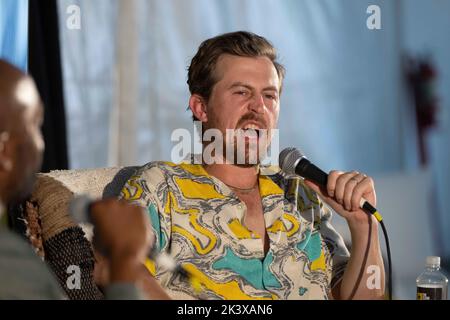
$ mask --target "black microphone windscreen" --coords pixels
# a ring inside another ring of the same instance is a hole
[[[75,222],[80,223],[92,223],[89,212],[89,208],[91,204],[93,201],[93,199],[87,195],[83,194],[82,195],[78,195],[76,196],[70,201],[69,206],[69,211],[70,215]]]

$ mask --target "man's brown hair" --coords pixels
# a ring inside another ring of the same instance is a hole
[[[208,39],[202,42],[188,69],[188,78],[187,82],[191,94],[198,94],[208,101],[214,86],[219,80],[215,72],[217,61],[222,54],[227,54],[244,57],[266,57],[270,59],[275,66],[280,82],[280,92],[285,73],[285,69],[281,64],[277,62],[277,54],[276,50],[270,42],[263,37],[250,32],[242,31],[237,32],[227,33]]]

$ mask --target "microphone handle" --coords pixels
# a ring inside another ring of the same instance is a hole
[[[328,180],[328,174],[323,171],[312,163],[306,158],[301,158],[299,162],[295,168],[295,172],[306,179],[311,181],[317,184],[322,187],[326,188]],[[371,205],[366,199],[362,197],[360,203],[360,208],[364,209],[368,213],[375,215],[378,220],[381,218],[376,208]]]
[[[326,188],[328,179],[328,174],[323,171],[319,168],[313,164],[307,159],[305,158],[301,158],[297,165],[295,166],[295,170],[296,174],[317,184],[322,187]]]

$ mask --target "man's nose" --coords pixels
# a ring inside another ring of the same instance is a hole
[[[255,96],[251,103],[250,108],[250,109],[256,113],[263,114],[265,113],[265,108],[266,108],[263,95],[255,95]]]

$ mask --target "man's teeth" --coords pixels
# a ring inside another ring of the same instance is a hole
[[[252,132],[252,131],[259,137],[261,133],[262,129],[259,126],[255,125],[246,125],[246,126],[241,128],[242,131],[240,132]]]
[[[243,128],[245,130],[251,129],[258,130],[260,129],[259,126],[255,125],[248,125]]]

